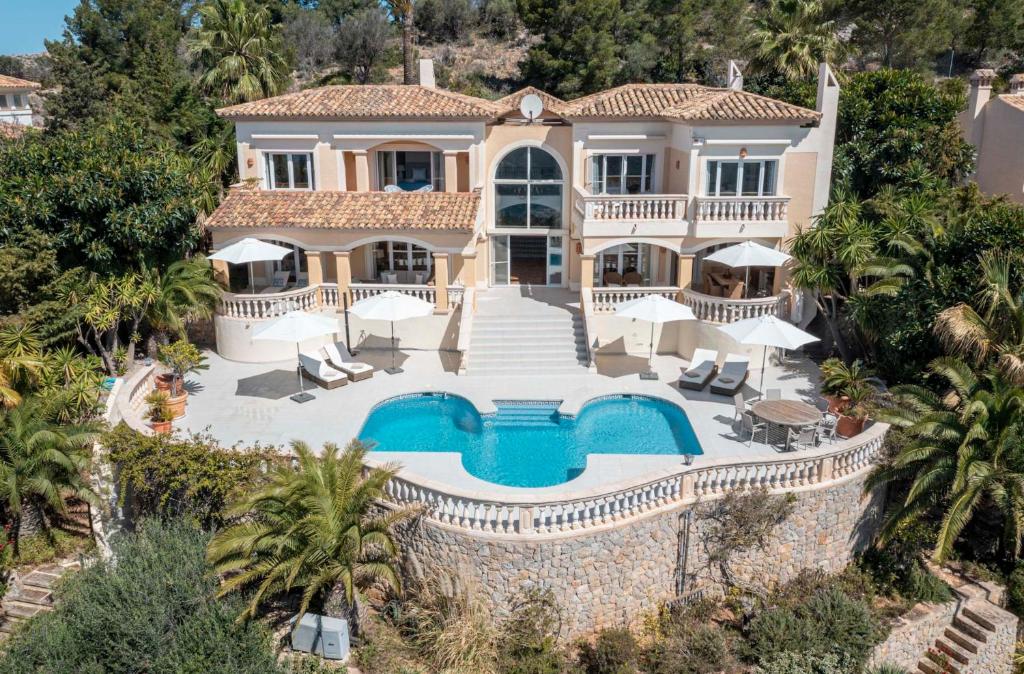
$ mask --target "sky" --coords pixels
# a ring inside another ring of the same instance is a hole
[[[44,39],[55,39],[61,37],[64,26],[64,17],[73,11],[79,0],[0,0],[0,54],[24,54],[44,51]]]

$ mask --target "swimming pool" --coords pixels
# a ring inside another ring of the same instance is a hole
[[[359,440],[373,445],[375,451],[402,452],[458,452],[467,471],[478,478],[510,487],[544,487],[563,483],[577,476],[586,468],[587,454],[652,454],[665,455],[702,454],[701,447],[685,414],[678,406],[656,398],[626,395],[599,398],[586,403],[575,418],[557,412],[560,401],[523,402],[517,401],[496,401],[497,413],[482,416],[468,400],[451,394],[429,393],[400,397],[385,401],[372,410],[359,434]]]

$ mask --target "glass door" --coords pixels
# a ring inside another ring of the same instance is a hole
[[[509,235],[491,235],[491,286],[508,285],[510,281],[510,250]]]
[[[563,236],[549,236],[547,239],[547,284],[553,286],[561,286],[563,282]]]

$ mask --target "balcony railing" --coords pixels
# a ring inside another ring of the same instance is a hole
[[[740,320],[768,315],[784,317],[789,295],[787,291],[779,295],[760,298],[740,299],[734,299],[707,295],[688,288],[683,290],[683,303],[690,307],[699,320],[715,323],[730,323]]]
[[[307,287],[266,294],[244,294],[222,293],[217,313],[226,317],[245,320],[263,320],[272,319],[294,310],[311,311],[326,309],[337,309],[343,305],[338,285],[334,283],[323,283]],[[353,302],[368,298],[389,290],[405,293],[436,304],[436,290],[434,286],[403,284],[366,284],[354,283],[349,286]],[[448,305],[452,309],[461,305],[465,291],[462,286],[450,286],[447,290]]]
[[[383,284],[361,283],[351,283],[352,303],[375,296],[387,291],[394,291],[409,295],[436,304],[436,289],[432,286],[412,284]]]
[[[654,294],[663,296],[667,299],[675,300],[679,292],[679,287],[667,286],[663,287],[596,287],[592,289],[594,314],[607,314],[614,313],[616,306],[623,302]]]
[[[575,188],[575,208],[583,215],[585,220],[609,221],[626,220],[681,220],[686,218],[688,195],[657,194],[594,195],[583,189]]]
[[[790,198],[783,196],[761,197],[728,197],[696,196],[695,222],[755,222],[782,222],[786,220]]]

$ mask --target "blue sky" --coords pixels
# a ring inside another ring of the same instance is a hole
[[[64,17],[73,11],[79,0],[0,0],[0,54],[24,54],[44,51],[44,39],[54,39],[61,37],[64,26]]]

